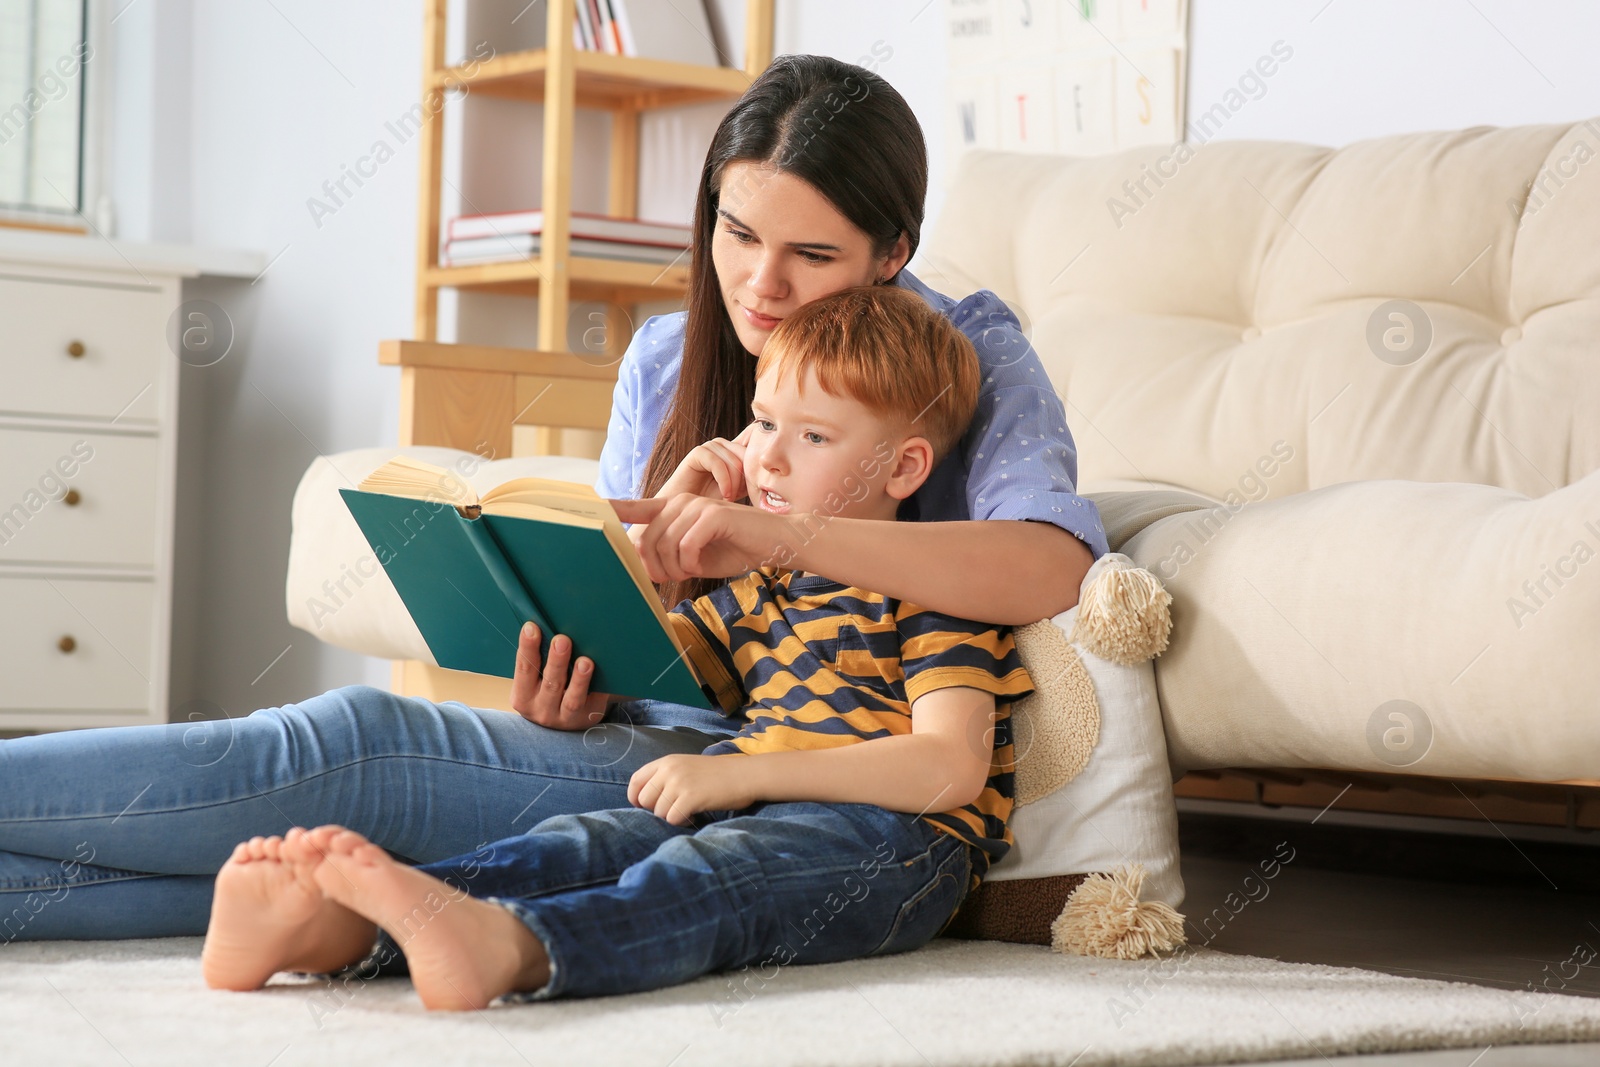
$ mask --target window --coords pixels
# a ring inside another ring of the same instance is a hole
[[[93,56],[87,35],[87,0],[0,0],[0,211],[7,215],[67,221],[85,208],[84,128],[86,62]]]

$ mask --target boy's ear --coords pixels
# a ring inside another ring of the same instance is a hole
[[[888,495],[897,500],[909,498],[926,480],[933,470],[933,450],[931,444],[925,437],[911,436],[904,439],[898,447],[885,488]]]

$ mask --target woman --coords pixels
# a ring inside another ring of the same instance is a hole
[[[1094,506],[1075,494],[1076,456],[1061,404],[1010,312],[990,293],[955,301],[934,293],[903,270],[919,241],[926,182],[926,153],[915,117],[890,85],[864,69],[822,57],[790,56],[777,60],[729,111],[712,142],[699,188],[688,312],[647,321],[621,364],[598,487],[634,527],[646,564],[670,604],[780,554],[789,564],[961,617],[1019,625],[1072,607],[1084,572],[1107,547]],[[646,701],[615,703],[597,726],[606,697],[587,692],[587,663],[557,634],[541,664],[537,638],[525,633],[512,686],[516,716],[347,687],[295,704],[221,722],[81,731],[0,741],[0,939],[140,937],[203,933],[215,874],[239,841],[301,825],[343,823],[407,861],[427,862],[465,853],[558,814],[625,806],[628,778],[637,767],[668,752],[697,752],[734,730],[712,712]],[[963,443],[904,506],[899,523],[791,515],[688,494],[653,498],[689,449],[715,437],[736,452],[748,420],[756,355],[783,316],[819,296],[868,282],[903,285],[925,298],[973,339],[986,372],[979,410]]]

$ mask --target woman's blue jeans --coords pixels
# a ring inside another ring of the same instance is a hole
[[[790,964],[822,963],[910,950],[925,944],[942,930],[966,895],[971,877],[970,847],[914,816],[871,805],[788,802],[699,814],[696,826],[676,827],[646,810],[631,808],[552,817],[529,832],[484,846],[472,854],[420,867],[451,887],[414,909],[391,938],[384,936],[369,961],[383,974],[399,971],[405,942],[461,895],[495,900],[516,914],[542,942],[552,962],[551,980],[530,998],[619,994],[667,987],[713,972],[743,970],[717,1012],[732,1013]]]
[[[618,704],[604,724],[574,733],[543,728],[510,713],[402,697],[358,685],[230,720],[65,732],[0,741],[0,943],[21,939],[146,937],[202,934],[209,916],[213,878],[239,841],[293,827],[336,823],[354,829],[407,862],[425,863],[467,854],[484,845],[524,832],[551,816],[627,807],[626,784],[636,768],[669,752],[697,752],[733,732],[737,724],[713,712],[643,701]]]

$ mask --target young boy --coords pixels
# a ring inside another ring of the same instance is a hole
[[[403,959],[425,1006],[475,1010],[508,993],[527,999],[610,994],[664,987],[715,971],[833,961],[917,948],[942,931],[977,880],[1008,848],[1012,788],[1009,704],[1032,691],[1007,628],[958,620],[773,562],[668,613],[687,654],[728,715],[743,713],[743,730],[699,755],[669,755],[639,768],[629,783],[630,808],[554,818],[467,856],[411,868],[351,831],[331,826],[242,843],[220,873],[201,966],[211,987],[254,990],[281,970],[320,972]],[[774,331],[758,362],[752,426],[739,443],[718,439],[696,448],[663,491],[748,496],[752,507],[811,516],[819,530],[833,514],[889,520],[962,436],[976,404],[979,366],[968,339],[915,295],[892,285],[846,291],[802,307]]]

